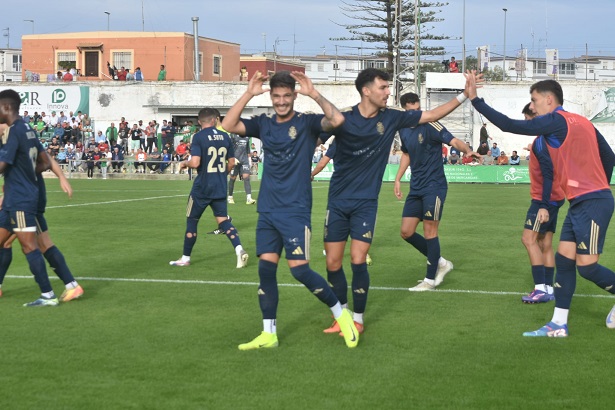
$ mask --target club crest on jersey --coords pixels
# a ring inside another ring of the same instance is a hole
[[[385,129],[383,124],[381,123],[383,122],[378,122],[376,127],[379,134],[382,135],[384,134]]]
[[[294,125],[289,128],[289,130],[288,134],[291,139],[295,139],[297,135],[297,131]]]
[[[419,132],[418,136],[418,140],[419,144],[422,144],[424,140],[424,138],[421,132],[420,134]]]

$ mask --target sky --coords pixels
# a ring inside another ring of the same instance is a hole
[[[349,35],[342,24],[353,22],[341,13],[342,0],[174,0],[89,0],[85,2],[61,3],[45,0],[31,0],[23,7],[15,6],[7,7],[0,16],[0,26],[3,35],[0,39],[0,47],[21,48],[21,35],[107,30],[107,22],[111,31],[175,31],[192,33],[192,17],[199,17],[199,35],[241,44],[241,52],[247,54],[277,51],[281,55],[303,55],[330,54],[351,55],[373,53],[368,44],[348,41],[333,41],[329,39]],[[615,0],[595,0],[583,2],[568,0],[465,0],[465,20],[463,10],[464,0],[450,0],[448,5],[440,7],[442,22],[430,24],[432,34],[451,36],[449,40],[434,43],[445,47],[447,57],[461,58],[464,41],[467,55],[476,56],[477,47],[489,44],[492,55],[497,56],[503,54],[505,38],[507,56],[512,57],[523,46],[531,57],[545,57],[544,48],[557,48],[561,58],[577,57],[586,54],[586,44],[589,55],[615,56],[615,44],[612,40],[613,30],[610,21],[615,14]],[[465,21],[465,41],[461,40]],[[353,5],[356,0],[343,0]],[[506,35],[503,27],[506,19]]]

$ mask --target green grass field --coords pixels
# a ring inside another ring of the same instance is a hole
[[[530,339],[521,337],[522,332],[540,327],[551,318],[553,305],[523,305],[519,298],[533,288],[527,255],[520,241],[529,195],[528,186],[490,185],[450,185],[440,230],[442,254],[456,265],[438,291],[416,294],[406,290],[424,276],[425,258],[398,237],[403,202],[395,200],[392,184],[385,184],[381,193],[376,235],[372,247],[371,287],[364,334],[357,349],[347,349],[341,337],[321,333],[331,322],[329,310],[293,279],[285,263],[277,271],[281,286],[278,319],[279,348],[262,351],[240,352],[236,346],[257,336],[263,330],[256,292],[258,280],[254,230],[257,217],[255,207],[244,205],[245,196],[239,191],[229,211],[251,258],[247,269],[235,269],[235,255],[227,238],[204,234],[216,227],[209,209],[201,221],[190,268],[171,267],[168,262],[181,256],[189,181],[144,181],[74,180],[75,197],[68,201],[55,180],[49,180],[49,231],[85,290],[84,298],[53,308],[28,309],[21,306],[37,297],[38,289],[16,244],[11,270],[3,285],[0,378],[0,409],[394,409],[516,409],[536,405],[542,408],[609,408],[610,360],[615,332],[605,328],[604,320],[615,300],[580,277],[570,316],[569,339]],[[327,183],[314,183],[312,267],[325,276],[325,260],[321,251]],[[602,263],[615,268],[614,238],[611,229]],[[64,289],[59,280],[51,281],[57,294]]]

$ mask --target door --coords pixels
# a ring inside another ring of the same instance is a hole
[[[90,77],[99,77],[99,51],[85,51],[85,76]]]

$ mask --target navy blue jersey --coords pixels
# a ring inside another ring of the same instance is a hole
[[[195,180],[191,192],[191,196],[202,199],[215,199],[226,198],[227,186],[227,160],[234,157],[234,148],[231,140],[228,134],[213,127],[208,127],[194,134],[191,146],[191,155],[200,157],[201,159],[198,169],[198,175]]]
[[[275,115],[271,116],[265,114],[242,120],[246,129],[246,134],[258,138],[262,141],[264,153],[264,166],[258,204],[258,212],[311,212],[312,202],[311,169],[313,156],[318,138],[322,130],[321,122],[324,115],[295,112],[294,116],[289,121],[278,123]]]
[[[454,137],[445,127],[438,122],[431,122],[433,123],[421,124],[414,128],[406,128],[399,131],[401,142],[401,148],[403,152],[409,154],[410,159],[411,177],[411,191],[415,194],[430,190],[434,188],[438,189],[447,188],[447,183],[444,171],[442,156],[442,143],[449,145]]]
[[[329,191],[329,199],[377,199],[382,183],[382,179],[387,163],[393,140],[397,131],[401,129],[417,126],[421,117],[422,111],[405,111],[400,109],[390,108],[381,109],[375,117],[369,118],[362,117],[356,105],[341,112],[345,118],[345,123],[333,132],[336,136],[335,171],[331,179]]]
[[[38,208],[39,191],[37,178],[35,171],[37,156],[42,147],[34,130],[21,119],[17,119],[8,130],[8,138],[0,150],[0,161],[9,164],[4,173],[4,199],[2,207],[9,211],[21,211],[36,212]]]

